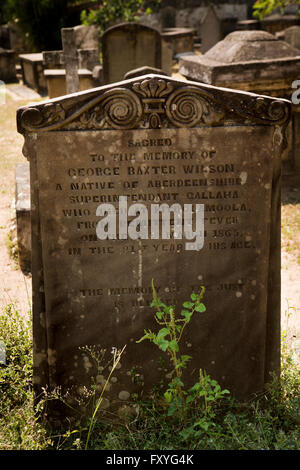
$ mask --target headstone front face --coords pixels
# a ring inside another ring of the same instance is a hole
[[[103,69],[105,83],[110,83],[120,81],[128,71],[144,66],[161,68],[161,37],[159,31],[145,25],[133,23],[122,23],[106,30],[102,37]]]
[[[148,75],[18,110],[18,129],[25,137],[25,154],[29,158],[31,170],[33,255],[32,262],[34,330],[34,373],[37,392],[43,387],[81,390],[83,385],[88,385],[95,370],[81,347],[97,345],[107,349],[127,347],[106,397],[106,406],[110,409],[129,400],[136,387],[131,381],[130,372],[136,366],[143,376],[145,393],[163,378],[156,361],[160,355],[150,343],[135,344],[146,329],[155,329],[154,312],[149,306],[152,300],[152,278],[162,301],[179,309],[192,293],[206,287],[204,302],[208,312],[194,317],[182,340],[182,352],[193,357],[185,381],[192,384],[197,380],[199,368],[203,368],[238,398],[243,400],[262,390],[272,371],[278,371],[280,360],[280,162],[290,110],[288,101],[221,89],[188,81],[178,81],[161,75]],[[152,228],[151,209],[163,205],[169,210],[183,209],[178,231],[156,236]],[[185,229],[185,204],[194,210],[204,204],[204,244],[201,249],[199,225],[193,214],[193,238]],[[111,238],[99,239],[99,223],[105,221],[98,208],[109,211],[116,225]],[[135,226],[141,213],[144,217],[141,226]]]

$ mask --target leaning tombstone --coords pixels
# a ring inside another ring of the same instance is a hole
[[[162,68],[161,36],[159,31],[148,26],[136,23],[122,23],[108,28],[104,33],[101,39],[102,45],[104,83],[109,83],[116,82],[123,79],[124,75],[129,71],[143,66],[147,66],[157,68]]]
[[[297,85],[299,80],[300,51],[287,43],[264,31],[238,31],[230,34],[202,56],[198,55],[182,57],[179,63],[179,73],[188,79],[219,86],[287,99],[292,99],[292,94],[297,91],[292,88],[294,81]],[[300,113],[299,102],[292,105],[292,120],[289,126],[289,131],[292,136],[290,150],[283,155],[283,171],[287,174],[300,173]]]
[[[193,317],[193,328],[183,333],[183,348],[192,358],[183,383],[193,384],[201,367],[241,401],[263,391],[273,373],[278,373],[280,365],[280,189],[281,155],[286,145],[286,129],[290,114],[290,101],[150,74],[91,90],[20,108],[17,113],[18,131],[25,137],[24,152],[30,163],[31,197],[34,364],[34,380],[36,394],[59,387],[62,394],[77,395],[82,399],[93,378],[100,385],[105,383],[105,374],[98,371],[88,353],[92,348],[101,347],[110,355],[111,350],[126,348],[106,392],[102,410],[119,411],[140,388],[131,379],[130,371],[138,369],[144,395],[166,376],[158,365],[159,355],[148,341],[137,344],[145,329],[155,329],[152,308],[152,278],[161,301],[179,310],[192,292],[200,293],[202,285],[206,288],[204,300],[207,312]],[[51,401],[48,415],[59,419],[68,410]]]

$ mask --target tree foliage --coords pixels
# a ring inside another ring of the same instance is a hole
[[[274,12],[274,10],[278,9],[279,8],[283,13],[285,9],[286,8],[290,6],[299,5],[300,5],[300,0],[257,0],[254,5],[253,8],[253,16],[257,17],[260,19]]]
[[[25,34],[32,49],[39,51],[61,48],[61,36],[60,29],[69,25],[73,18],[70,17],[68,7],[76,1],[64,0],[1,0],[1,7],[0,11],[1,19],[1,23],[12,21],[17,22],[24,34]]]
[[[142,14],[149,14],[159,6],[162,0],[103,0],[99,2],[95,0],[95,6],[83,11],[81,15],[81,20],[83,24],[90,25],[98,25],[100,36],[109,26],[123,21],[126,22],[136,21]]]

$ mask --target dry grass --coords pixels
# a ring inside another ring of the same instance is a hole
[[[282,216],[281,220],[282,236],[282,250],[286,251],[291,254],[300,266],[300,186],[295,184],[293,185],[287,185],[283,187],[282,196]]]

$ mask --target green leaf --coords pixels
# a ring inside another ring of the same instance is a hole
[[[158,311],[159,312],[155,312],[157,313],[155,314],[157,318],[157,319],[161,320],[163,316],[163,313]]]
[[[182,317],[183,315],[184,317],[185,318],[187,322],[189,322],[192,316],[193,312],[186,310],[182,310],[181,313]]]
[[[194,307],[194,303],[192,302],[187,301],[183,303],[183,307],[188,308],[190,309]]]
[[[166,400],[169,404],[172,400],[173,396],[172,391],[167,390],[164,394],[165,401]]]
[[[202,303],[200,303],[196,305],[195,310],[196,311],[202,313],[206,311],[206,308],[204,304]]]
[[[167,415],[170,416],[174,415],[177,411],[178,410],[176,405],[170,405],[168,409],[168,411]]]
[[[157,295],[154,284],[154,279],[152,279],[152,286],[153,298],[153,302],[156,302],[157,298]]]
[[[170,387],[176,388],[177,386],[182,387],[184,387],[184,383],[181,381],[179,377],[174,377],[169,385],[170,385]]]
[[[178,351],[179,349],[177,341],[175,339],[169,342],[169,346],[172,351]]]
[[[159,339],[163,338],[169,334],[170,334],[170,329],[168,328],[162,328],[162,330],[161,328],[157,334],[157,339]]]
[[[186,315],[190,315],[192,313],[188,310],[183,309],[182,311],[181,309],[181,315],[185,317]]]
[[[159,299],[157,299],[157,305],[162,308],[167,312],[168,312],[169,307],[165,304]]]
[[[210,425],[212,424],[206,421],[204,420],[206,419],[202,419],[195,423],[194,427],[199,426],[204,430],[206,431],[209,429]]]
[[[181,358],[182,361],[185,362],[193,358],[191,357],[193,356],[186,355],[182,355]]]
[[[155,337],[155,334],[149,330],[149,331],[144,330],[145,335],[143,337],[136,341],[136,343],[139,343],[146,339],[150,339],[148,340],[153,341]]]
[[[196,301],[197,299],[197,295],[194,293],[192,293],[190,297],[193,301]]]
[[[161,350],[165,352],[168,349],[169,345],[169,341],[162,339],[158,340],[156,340],[154,341]]]
[[[186,399],[186,404],[188,404],[192,402],[193,400],[194,402],[194,397],[192,396],[188,396]]]

